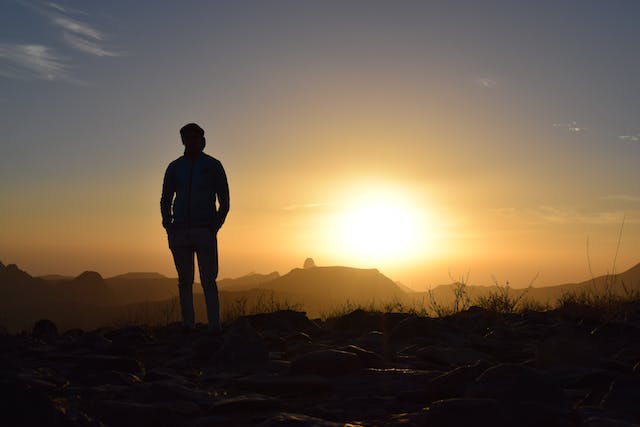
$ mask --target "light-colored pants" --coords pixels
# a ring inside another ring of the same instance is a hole
[[[217,237],[215,232],[210,228],[176,228],[168,232],[169,246],[171,250],[178,275],[179,297],[183,321],[186,327],[195,327],[195,317],[192,288],[194,279],[194,253],[197,257],[200,278],[204,293],[210,330],[220,330],[219,307],[219,299],[216,281],[218,269]]]

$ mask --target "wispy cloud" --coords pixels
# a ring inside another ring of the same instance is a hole
[[[497,82],[494,80],[490,78],[484,77],[480,77],[476,79],[476,84],[481,87],[489,89],[493,88],[497,86]]]
[[[307,204],[295,204],[284,206],[281,208],[284,210],[289,211],[305,209],[311,209],[320,207],[328,205],[325,203],[309,203]]]
[[[58,55],[49,47],[37,44],[22,44],[0,43],[0,75],[6,77],[22,79],[65,80],[69,80],[68,72],[70,67],[66,59]]]
[[[618,138],[626,143],[630,144],[632,143],[636,143],[640,142],[640,133],[638,133],[634,135],[622,135],[618,136]]]
[[[64,45],[53,46],[50,39],[45,42],[32,41],[28,42],[0,42],[0,77],[19,79],[36,79],[52,81],[65,81],[84,84],[83,82],[71,76],[70,71],[73,67],[74,59],[74,52],[101,57],[120,57],[121,53],[108,46],[107,41],[109,37],[102,31],[88,21],[87,13],[52,2],[31,2],[16,0],[17,3],[44,17],[52,27],[58,29],[60,38]],[[64,49],[65,44],[69,49]]]
[[[573,122],[565,123],[554,123],[553,125],[554,127],[567,129],[569,131],[575,133],[579,133],[584,132],[588,129],[584,127],[579,125],[576,121],[571,121]]]
[[[590,211],[577,209],[568,207],[560,207],[544,205],[534,207],[517,209],[513,208],[496,208],[488,210],[492,213],[511,220],[520,221],[530,226],[548,224],[591,224],[595,225],[612,224],[620,224],[625,213],[618,210],[613,210],[609,211],[599,210]],[[627,216],[627,222],[635,222],[640,219],[639,212],[626,212]]]
[[[72,47],[80,51],[97,56],[109,56],[114,57],[119,55],[118,53],[104,48],[97,43],[75,35],[68,33],[64,33],[63,39]]]
[[[604,200],[612,200],[616,201],[633,202],[640,202],[640,196],[637,196],[625,194],[612,194],[614,195],[610,195],[602,196],[601,199]]]
[[[48,18],[51,24],[63,30],[62,37],[63,41],[70,47],[83,53],[98,56],[119,56],[119,53],[105,46],[105,41],[106,37],[104,33],[85,20],[80,20],[76,15],[86,15],[78,11],[67,9],[55,3],[46,3],[47,8],[37,9]]]

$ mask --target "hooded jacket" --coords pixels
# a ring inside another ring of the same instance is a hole
[[[167,229],[174,227],[212,227],[217,231],[224,222],[229,210],[229,191],[227,178],[223,167],[220,161],[202,152],[189,155],[184,155],[170,163],[165,172],[160,203],[162,218],[162,225]]]

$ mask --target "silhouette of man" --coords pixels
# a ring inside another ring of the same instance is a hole
[[[229,192],[227,178],[221,162],[203,152],[205,145],[204,130],[195,123],[189,123],[180,129],[181,140],[185,148],[184,155],[170,163],[165,172],[160,203],[163,227],[167,230],[169,246],[173,256],[178,276],[179,297],[184,328],[189,331],[195,327],[195,318],[192,289],[194,278],[194,253],[197,257],[199,272],[206,303],[209,330],[216,334],[220,332],[219,307],[219,300],[216,280],[218,271],[217,233],[225,221],[229,208]]]

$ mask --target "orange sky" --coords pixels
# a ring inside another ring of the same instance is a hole
[[[13,28],[13,41],[0,42],[0,121],[4,134],[0,163],[0,261],[18,264],[32,274],[75,274],[94,269],[106,276],[132,271],[155,271],[175,276],[159,214],[160,183],[167,164],[182,153],[177,130],[186,122],[197,121],[206,131],[208,153],[223,161],[231,186],[231,212],[219,236],[221,277],[235,277],[251,272],[286,272],[312,256],[318,264],[374,268],[420,291],[470,273],[471,283],[490,284],[493,279],[525,287],[538,272],[537,286],[588,279],[587,242],[594,275],[611,271],[622,221],[626,218],[615,267],[622,271],[640,261],[639,126],[637,122],[637,69],[638,27],[628,6],[616,5],[606,10],[560,6],[528,10],[488,1],[482,8],[368,3],[367,14],[357,7],[338,4],[244,8],[228,5],[155,6],[151,15],[113,4],[87,5],[83,13],[29,9],[17,3],[11,13],[33,22],[31,26]],[[60,31],[76,31],[91,28],[91,45],[65,46]],[[84,26],[60,29],[51,15],[66,13]],[[602,37],[591,38],[596,23]]]

